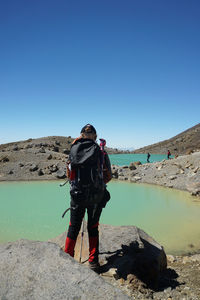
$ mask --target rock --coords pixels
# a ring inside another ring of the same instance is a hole
[[[129,297],[124,294],[118,289],[109,284],[101,277],[87,267],[78,263],[72,258],[61,250],[60,247],[53,243],[47,242],[30,241],[24,240],[20,240],[13,243],[9,243],[0,245],[0,286],[0,299],[5,299],[14,300],[18,299],[22,300],[29,299],[27,300],[43,299],[48,300],[85,299],[89,300],[98,299],[103,299],[106,294],[106,299],[129,299]]]
[[[12,150],[14,151],[18,151],[19,149],[20,148],[16,145],[17,146],[14,146]]]
[[[174,180],[178,177],[174,175],[170,175],[172,176],[169,176],[170,181],[171,180]]]
[[[57,171],[56,176],[57,178],[61,179],[66,178],[66,172],[62,169],[61,169]]]
[[[192,260],[190,261],[199,262],[200,264],[200,254],[194,254],[196,255],[192,255],[190,259]]]
[[[134,226],[121,226],[100,225],[100,253],[108,253],[102,255],[101,260],[103,257],[106,263],[106,268],[108,266],[117,268],[117,272],[121,278],[126,278],[128,274],[133,274],[139,276],[141,280],[150,284],[155,284],[159,276],[159,273],[165,269],[167,265],[166,255],[162,247],[152,238],[142,230]]]
[[[102,273],[107,273],[109,270],[114,268],[113,274],[119,278],[126,278],[130,274],[137,276],[142,281],[152,286],[156,285],[160,273],[167,268],[167,259],[163,247],[160,245],[152,238],[142,230],[134,226],[113,226],[100,224],[99,228],[100,236],[100,255],[99,255],[102,271]],[[64,246],[66,236],[66,232],[51,241],[57,243],[60,247]],[[85,233],[83,245],[87,245],[88,236]]]
[[[9,161],[9,158],[6,156],[5,156],[1,158],[0,161],[1,162],[3,162],[4,163]]]
[[[173,263],[177,260],[176,259],[173,255],[167,255],[167,261],[171,262],[169,263]]]
[[[138,176],[134,176],[133,178],[137,181],[142,179],[142,177]]]
[[[52,158],[52,155],[50,153],[47,158],[49,160],[53,159]]]
[[[45,147],[41,147],[38,152],[41,153],[46,153],[45,149],[43,148]]]
[[[123,177],[124,175],[123,171],[120,171],[118,174],[119,177]]]
[[[20,162],[19,165],[19,167],[24,167],[24,164]]]
[[[143,164],[139,161],[137,161],[133,163],[135,164],[133,165],[139,166],[137,165],[141,165]]]
[[[27,144],[25,148],[26,149],[32,148],[33,146],[33,144]]]
[[[54,165],[50,166],[49,168],[51,172],[55,172],[58,171],[58,166]]]
[[[188,256],[183,257],[183,261],[182,259],[183,264],[185,264],[190,262],[190,257]]]
[[[185,154],[188,155],[192,154],[193,152],[193,150],[192,149],[188,149]]]
[[[55,152],[59,152],[59,147],[57,146],[53,146],[53,151]]]
[[[135,164],[132,162],[131,164],[130,162],[129,169],[131,170],[135,170],[136,168]]]
[[[7,173],[10,175],[14,173],[13,170],[11,170]]]
[[[200,182],[194,182],[187,185],[187,190],[193,195],[200,195]]]
[[[185,168],[189,168],[193,165],[190,163],[189,163],[185,165]]]
[[[70,152],[70,150],[66,149],[65,150],[64,148],[63,153],[68,155]]]
[[[43,169],[39,169],[38,174],[39,176],[43,176],[44,174],[44,173]]]
[[[32,164],[32,166],[28,169],[32,172],[33,172],[37,170],[38,170],[38,166],[34,164]]]

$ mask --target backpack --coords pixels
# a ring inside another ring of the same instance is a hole
[[[86,206],[100,203],[103,198],[105,189],[105,185],[103,179],[103,154],[98,144],[90,139],[84,139],[80,138],[74,142],[71,148],[69,158],[71,166],[71,172],[73,176],[70,181],[71,185],[70,193],[73,202],[77,204],[81,204]]]

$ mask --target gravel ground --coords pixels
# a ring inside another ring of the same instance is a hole
[[[122,291],[128,295],[133,299],[145,299],[168,300],[200,300],[200,254],[189,256],[176,256],[168,255],[168,265],[167,270],[162,273],[160,277],[159,284],[157,290],[153,290],[144,285],[144,283],[140,281],[135,277],[130,274],[126,280],[123,279],[117,280],[112,276],[103,275],[104,279],[111,283],[113,285],[119,287]]]

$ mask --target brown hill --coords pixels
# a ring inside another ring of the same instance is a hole
[[[71,144],[74,139],[70,136],[66,137],[62,136],[47,136],[49,137],[44,137],[33,139],[31,138],[27,140],[8,143],[4,144],[0,144],[0,150],[1,152],[13,150],[13,148],[15,152],[18,149],[29,149],[34,147],[38,148],[43,147],[53,151],[68,154],[69,150],[70,150]],[[115,153],[123,153],[123,151],[119,151],[118,149],[114,148],[105,147],[106,151],[110,154]]]
[[[179,134],[167,140],[143,147],[133,151],[132,153],[145,153],[149,152],[155,154],[166,154],[168,149],[170,150],[173,155],[186,154],[198,150],[200,150],[200,123],[195,126],[194,126]]]
[[[48,137],[44,137],[35,139],[30,139],[23,141],[14,142],[0,145],[0,181],[21,180],[49,180],[62,179],[66,177],[66,163],[70,149],[73,139],[71,136],[66,137],[60,136],[52,136]],[[108,152],[112,151],[110,147]]]
[[[43,137],[35,139],[30,139],[22,141],[13,142],[5,144],[1,144],[0,147],[0,151],[16,151],[20,149],[40,148],[42,148],[41,147],[50,149],[56,152],[64,152],[62,151],[67,150],[69,151],[73,138],[71,138],[71,136],[66,137],[60,136],[51,136],[47,137]]]

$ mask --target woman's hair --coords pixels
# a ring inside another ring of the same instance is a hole
[[[84,126],[81,131],[81,136],[87,138],[94,138],[96,140],[97,137],[96,130],[91,124],[88,124]]]

